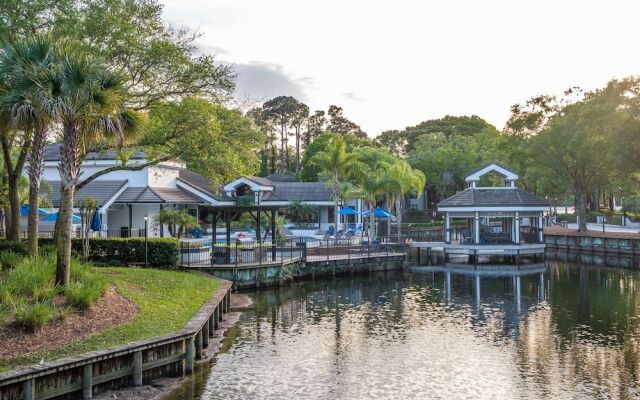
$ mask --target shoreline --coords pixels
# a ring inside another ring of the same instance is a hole
[[[121,398],[147,400],[160,400],[165,396],[169,394],[180,386],[191,375],[185,375],[180,377],[168,377],[156,378],[151,382],[138,387],[131,387],[114,390],[109,390],[92,397],[96,399],[114,399]],[[231,311],[224,316],[223,321],[219,324],[219,329],[215,331],[214,336],[209,339],[209,347],[203,349],[202,358],[195,361],[195,366],[200,366],[211,361],[220,350],[227,331],[235,325],[240,319],[241,311]],[[245,294],[231,293],[231,306],[232,310],[243,310],[251,307],[253,303],[250,297]]]

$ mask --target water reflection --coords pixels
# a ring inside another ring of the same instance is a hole
[[[638,318],[639,312],[639,274],[633,271],[550,262],[519,270],[505,270],[490,274],[448,266],[444,268],[416,268],[411,274],[391,273],[300,284],[285,288],[263,291],[254,295],[255,309],[243,314],[241,323],[229,333],[223,352],[212,365],[204,368],[169,398],[347,398],[469,398],[478,399],[615,398],[631,399],[640,396],[638,389],[640,367]]]

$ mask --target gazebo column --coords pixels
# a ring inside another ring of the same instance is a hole
[[[226,237],[226,257],[225,263],[230,265],[231,261],[231,247],[230,249],[231,241],[231,212],[229,211],[225,211],[224,214],[225,225]]]
[[[480,242],[480,229],[479,212],[475,211],[477,212],[474,212],[474,244],[479,244]]]
[[[515,229],[514,242],[515,244],[519,244],[520,242],[520,218],[519,213],[517,210],[515,213]]]
[[[541,244],[543,241],[543,212],[541,212],[539,213],[538,222],[538,239]]]
[[[450,217],[449,212],[445,212],[445,241],[446,243],[450,243],[451,241],[450,222]]]

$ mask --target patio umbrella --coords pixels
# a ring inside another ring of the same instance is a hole
[[[21,205],[20,214],[23,216],[27,216],[29,211],[29,206],[27,205],[23,205],[22,207]],[[50,214],[50,212],[44,209],[40,208],[38,208],[38,215],[41,216],[46,216]]]
[[[374,217],[385,218],[393,217],[393,215],[387,211],[376,207],[374,210]],[[362,212],[362,215],[369,215],[369,210],[365,210],[367,211]]]
[[[102,226],[102,216],[97,208],[92,219],[90,229],[94,231],[100,231]]]
[[[343,208],[338,211],[338,214],[345,215],[358,215],[358,212],[355,210],[351,208]]]

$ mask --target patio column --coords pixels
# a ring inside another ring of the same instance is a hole
[[[276,221],[276,210],[272,208],[271,213],[271,227],[272,249],[272,261],[276,261],[276,225],[275,227]]]
[[[539,237],[538,239],[541,244],[543,241],[543,212],[541,212],[539,213],[538,222],[538,233]]]
[[[445,242],[450,244],[451,240],[450,223],[450,219],[449,212],[445,212]]]
[[[514,242],[517,244],[521,243],[520,242],[520,218],[519,213],[517,210],[515,213],[515,231]]]
[[[479,216],[479,212],[475,211],[477,212],[474,212],[474,244],[479,244],[480,242],[480,227]]]

